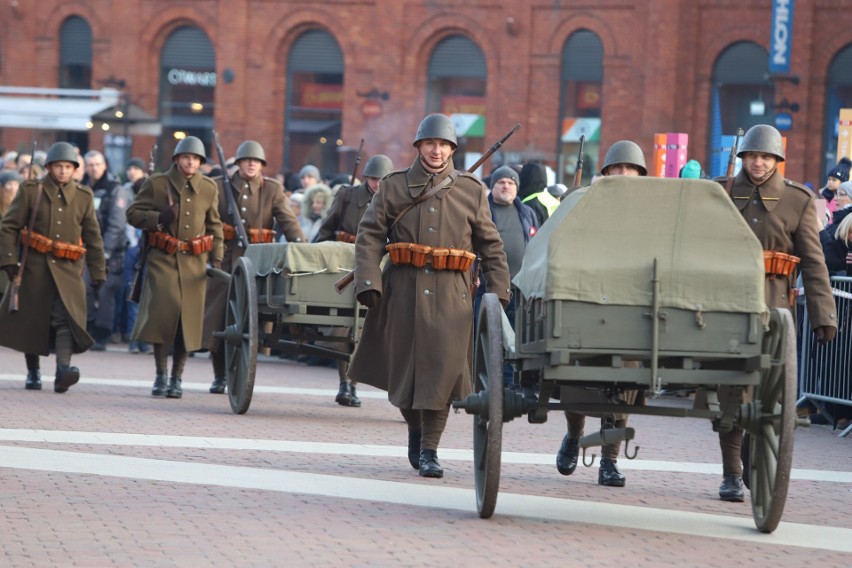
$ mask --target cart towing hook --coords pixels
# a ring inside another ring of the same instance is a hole
[[[523,394],[510,388],[504,387],[503,392],[503,421],[507,422],[515,418],[521,417],[535,408],[538,404],[537,400],[525,398]],[[467,414],[478,415],[482,418],[488,419],[489,413],[489,391],[484,389],[478,392],[470,394],[463,400],[456,400],[451,403],[454,409],[463,409]]]

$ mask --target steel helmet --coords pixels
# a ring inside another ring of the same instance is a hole
[[[203,142],[198,138],[194,136],[187,136],[179,141],[175,148],[172,157],[173,159],[182,154],[192,154],[198,156],[203,164],[207,161],[205,148]]]
[[[741,157],[747,152],[757,152],[771,154],[777,157],[779,161],[784,161],[785,157],[782,138],[780,132],[772,126],[764,124],[759,124],[750,128],[745,134],[738,150],[737,156]]]
[[[78,155],[74,147],[70,143],[64,142],[55,142],[49,149],[45,161],[45,165],[55,162],[62,161],[66,161],[72,163],[75,169],[79,168]]]
[[[605,156],[603,165],[601,169],[601,174],[606,175],[607,168],[612,165],[622,163],[629,164],[635,166],[639,169],[641,176],[647,176],[647,168],[645,162],[644,155],[641,149],[635,142],[628,140],[622,140],[613,144],[608,150]]]
[[[445,115],[441,114],[429,114],[421,122],[418,128],[413,145],[416,146],[422,140],[431,138],[442,139],[450,142],[455,149],[458,145],[455,126],[451,119]]]
[[[362,174],[366,177],[383,178],[393,170],[393,165],[391,159],[385,155],[379,154],[371,157],[366,163]]]
[[[247,140],[240,144],[236,152],[235,159],[235,163],[240,160],[249,158],[259,160],[265,167],[267,163],[264,150],[260,143],[252,140]]]

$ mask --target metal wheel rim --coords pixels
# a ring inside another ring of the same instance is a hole
[[[226,330],[234,329],[239,331],[242,338],[237,346],[227,340],[223,342],[225,350],[226,373],[229,400],[233,413],[242,414],[247,412],[251,402],[255,378],[258,347],[258,332],[257,293],[253,265],[247,257],[241,257],[235,266],[229,287],[226,311]]]
[[[750,450],[750,486],[753,516],[756,526],[761,532],[772,533],[778,525],[784,510],[789,483],[796,421],[795,404],[797,381],[797,367],[795,326],[789,310],[773,310],[771,325],[777,327],[774,336],[768,339],[769,349],[763,351],[771,354],[773,365],[762,377],[754,397],[761,402],[761,414],[758,427],[751,431]]]
[[[474,470],[478,513],[481,518],[491,518],[495,509],[499,486],[502,444],[503,406],[503,379],[502,374],[503,356],[501,312],[502,308],[496,295],[488,293],[484,295],[481,302],[474,348],[474,389],[478,393],[487,391],[487,406],[485,413],[473,416],[474,434]]]

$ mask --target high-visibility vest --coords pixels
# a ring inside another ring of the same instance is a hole
[[[523,200],[522,203],[526,203],[529,201],[536,199],[544,206],[548,213],[548,216],[552,215],[553,213],[560,204],[559,200],[553,196],[546,190],[530,195]]]

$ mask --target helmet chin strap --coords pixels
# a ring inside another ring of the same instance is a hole
[[[447,160],[441,163],[439,167],[435,171],[435,173],[439,173],[443,171],[447,166],[450,162],[454,152],[450,154]],[[420,155],[419,158],[423,166],[428,170],[433,170],[434,168],[427,163],[422,155]]]
[[[775,172],[777,170],[777,166],[772,169],[772,170],[768,171],[765,175],[759,178],[754,178],[749,172],[749,177],[758,185],[760,185],[767,181]]]

